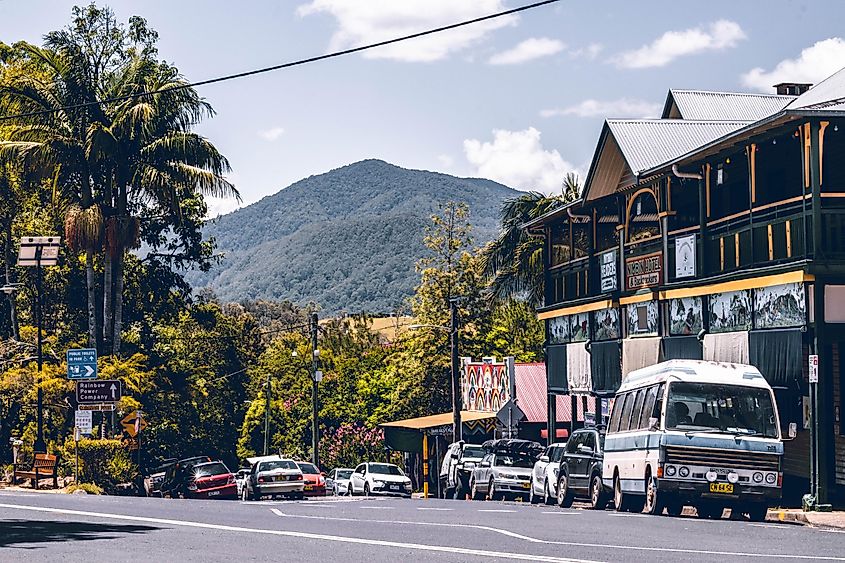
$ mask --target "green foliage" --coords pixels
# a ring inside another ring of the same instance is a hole
[[[79,483],[93,483],[109,494],[115,492],[117,484],[131,482],[138,474],[137,464],[132,460],[129,452],[119,440],[97,439],[83,439],[78,442],[79,460]],[[75,449],[78,445],[71,439],[67,439],[62,447],[60,460],[64,474],[73,475],[75,467]]]
[[[105,493],[104,489],[95,484],[91,483],[80,483],[68,486],[64,491],[68,494],[72,494],[78,490],[84,490],[87,494],[96,495],[101,495]]]

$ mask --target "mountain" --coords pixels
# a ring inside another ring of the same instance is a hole
[[[204,228],[204,237],[214,239],[225,258],[208,273],[191,272],[187,278],[195,288],[210,287],[223,301],[264,298],[287,299],[300,304],[315,301],[325,313],[350,312],[388,313],[400,306],[419,282],[414,263],[426,253],[422,240],[431,215],[438,212],[438,205],[451,201],[463,201],[469,206],[474,243],[479,246],[496,237],[500,209],[504,200],[519,195],[517,191],[487,179],[461,178],[435,172],[404,169],[379,160],[366,160],[301,180],[253,204],[208,222]]]

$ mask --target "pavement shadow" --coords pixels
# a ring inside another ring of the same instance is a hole
[[[161,528],[148,526],[117,524],[103,524],[79,522],[51,521],[16,519],[0,521],[0,548],[9,547],[32,549],[40,547],[36,544],[56,542],[101,540],[106,539],[115,539],[123,535],[147,533]]]

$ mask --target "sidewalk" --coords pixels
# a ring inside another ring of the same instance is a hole
[[[767,521],[796,523],[806,525],[823,528],[845,530],[845,512],[841,511],[827,512],[805,512],[801,510],[793,509],[782,509],[778,510],[769,510],[767,517]]]

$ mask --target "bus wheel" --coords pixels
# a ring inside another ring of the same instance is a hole
[[[646,493],[645,497],[644,508],[645,512],[652,515],[658,515],[662,514],[664,506],[663,499],[663,495],[658,493],[657,485],[650,473],[647,473],[646,478],[645,489]]]
[[[614,508],[616,512],[628,511],[628,497],[622,492],[621,485],[621,480],[617,474],[614,478],[614,494],[613,498],[614,502]]]

